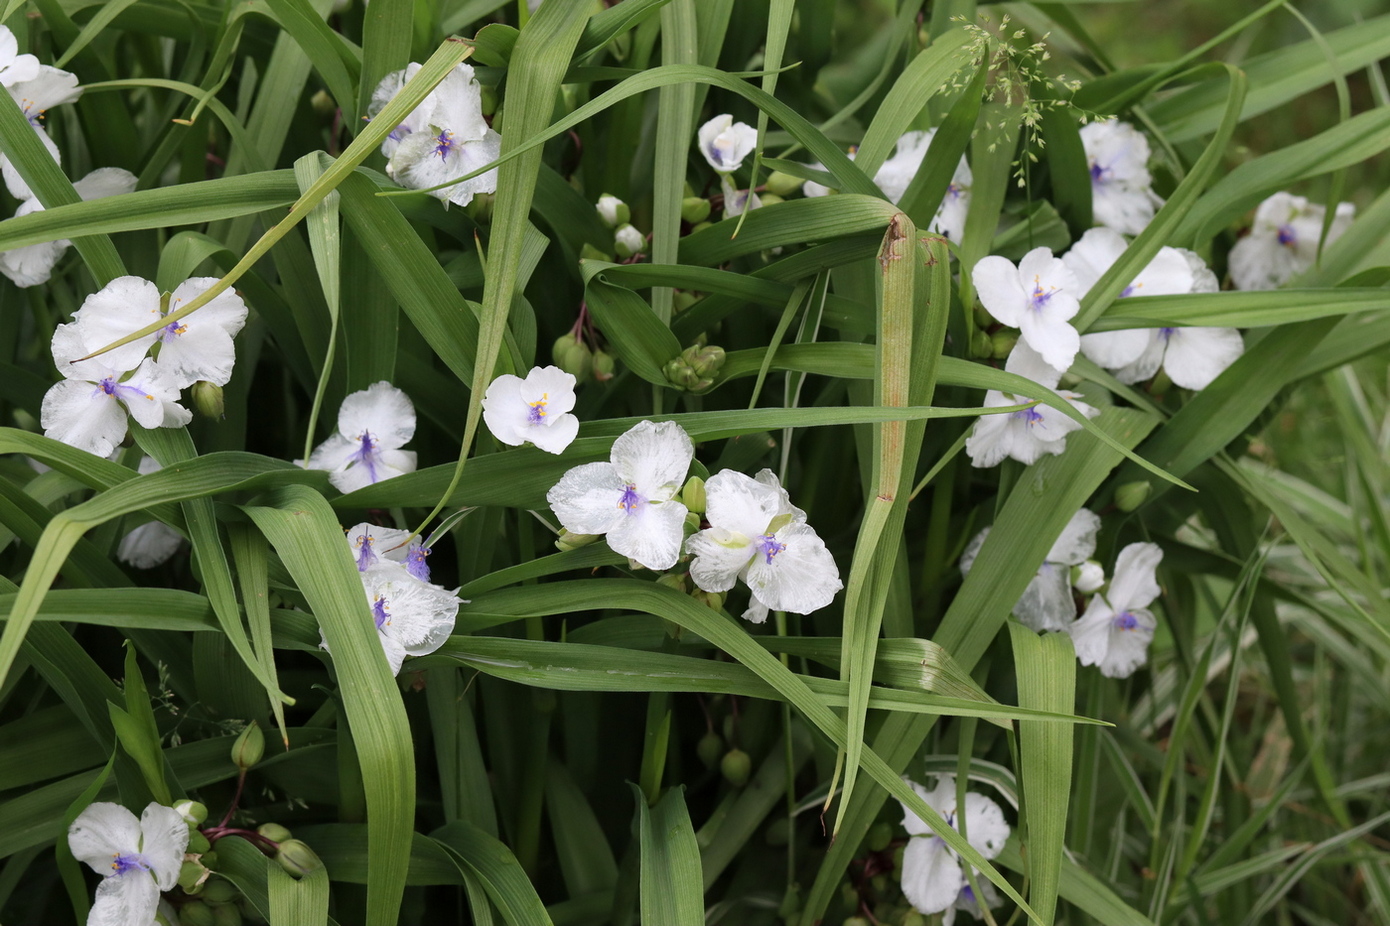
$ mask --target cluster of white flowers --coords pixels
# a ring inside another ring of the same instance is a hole
[[[495,162],[500,155],[501,136],[490,127],[482,111],[482,90],[470,65],[459,64],[393,129],[381,146],[381,153],[388,158],[387,174],[409,189],[428,190],[438,199],[461,206],[469,204],[477,193],[494,193],[498,187],[496,168],[471,179],[438,189],[432,189]],[[375,87],[367,115],[374,119],[422,66],[413,62],[406,68],[389,74]]]
[[[1325,207],[1285,192],[1278,192],[1261,203],[1256,211],[1251,232],[1236,243],[1229,255],[1230,272],[1235,288],[1243,290],[1266,290],[1276,288],[1312,267],[1316,259],[1326,214]],[[1338,203],[1325,242],[1330,244],[1343,234],[1353,219],[1355,210],[1352,203]]]
[[[143,926],[155,922],[161,892],[169,891],[177,885],[190,835],[188,823],[176,809],[150,802],[139,819],[122,805],[98,801],[87,806],[68,829],[68,843],[74,857],[102,875],[87,921],[88,926]]]
[[[1058,455],[1064,450],[1066,435],[1080,428],[1080,424],[1055,408],[1040,404],[1015,412],[984,415],[978,419],[964,447],[973,465],[979,467],[993,467],[1008,457],[1030,466],[1044,455]],[[1056,389],[1061,377],[1061,372],[1046,362],[1025,340],[1019,340],[1006,361],[1005,372],[1017,374],[1055,391],[1088,418],[1097,415],[1099,410],[1081,401],[1077,393]],[[988,390],[984,402],[986,407],[1003,407],[1027,403],[1033,397]]]
[[[133,276],[119,277],[85,300],[70,323],[57,326],[51,344],[53,359],[64,379],[51,388],[42,401],[41,420],[45,435],[100,456],[109,456],[127,435],[128,414],[144,427],[181,427],[191,420],[191,412],[178,404],[181,390],[201,381],[220,387],[229,381],[235,358],[233,339],[246,322],[247,308],[235,291],[224,291],[192,314],[134,341],[88,359],[80,359],[172,312],[219,282],[214,278],[193,278],[179,285],[166,301],[152,282]]]
[[[335,432],[311,452],[308,461],[296,461],[297,465],[330,472],[330,481],[339,491],[347,493],[396,476],[415,471],[417,463],[415,451],[400,450],[414,435],[416,420],[413,405],[404,392],[385,381],[379,381],[367,389],[349,394],[341,404]]]
[[[1065,632],[1071,635],[1081,665],[1097,665],[1105,677],[1126,678],[1147,660],[1147,649],[1154,636],[1156,621],[1148,607],[1160,593],[1155,573],[1162,558],[1162,548],[1148,542],[1129,544],[1119,553],[1114,574],[1107,588],[1103,567],[1093,558],[1101,522],[1098,516],[1084,507],[1070,519],[1011,612],[1028,628],[1042,632]],[[970,541],[960,559],[961,572],[968,575],[991,529],[985,528]],[[1078,620],[1075,594],[1094,595],[1084,613]]]
[[[360,523],[347,529],[345,536],[358,568],[378,636],[392,673],[398,675],[406,656],[422,656],[436,651],[452,633],[460,605],[466,603],[457,596],[458,588],[451,591],[430,582],[430,571],[426,558],[431,551],[416,540],[408,540],[410,532]],[[327,652],[328,644],[324,639],[320,647]]]
[[[902,824],[910,837],[904,851],[900,876],[903,893],[915,910],[926,915],[943,913],[942,926],[952,926],[957,911],[963,910],[977,917],[982,901],[985,907],[996,907],[1000,900],[990,884],[975,871],[975,881],[981,896],[975,895],[957,854],[930,826],[904,804]],[[955,776],[941,776],[932,791],[915,782],[908,782],[914,791],[954,829],[960,830],[963,818],[965,836],[970,846],[987,860],[996,858],[1012,833],[1001,808],[991,799],[977,792],[966,792],[964,808],[958,806]]]

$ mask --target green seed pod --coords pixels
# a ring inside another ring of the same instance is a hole
[[[1127,483],[1117,487],[1115,494],[1115,504],[1120,511],[1128,513],[1137,509],[1148,497],[1153,489],[1150,482],[1141,480]]]
[[[573,533],[562,528],[560,534],[555,542],[556,548],[561,552],[567,552],[590,544],[600,539],[601,535],[593,535]]]
[[[706,511],[707,498],[704,480],[697,476],[691,476],[681,490],[681,501],[691,513],[702,514]]]
[[[710,730],[697,742],[697,754],[703,765],[707,768],[713,768],[720,760],[724,752],[724,740],[716,733]]]
[[[173,809],[181,815],[185,822],[195,827],[202,824],[207,818],[208,811],[205,805],[198,801],[184,800],[174,804]]]
[[[601,251],[586,241],[582,246],[580,256],[581,260],[598,260],[608,262],[613,262],[613,254]]]
[[[656,584],[684,593],[687,588],[686,578],[682,573],[667,573],[657,578]]]
[[[179,922],[185,926],[216,926],[217,921],[214,916],[213,909],[200,901],[194,901],[179,907]]]
[[[293,837],[291,831],[287,828],[277,823],[270,822],[260,825],[257,829],[257,833],[267,839],[277,843],[283,842]]]
[[[711,211],[711,205],[708,199],[694,196],[682,199],[681,214],[683,221],[693,225],[701,223],[708,219]]]
[[[980,358],[987,358],[992,356],[993,352],[993,342],[990,336],[984,330],[976,330],[971,341],[971,351],[973,356]]]
[[[587,379],[592,367],[592,352],[582,339],[571,333],[566,333],[556,340],[552,347],[552,358],[555,365],[565,372],[575,376],[578,383]]]
[[[215,905],[232,903],[240,896],[239,892],[231,882],[219,877],[208,881],[205,886],[202,895],[202,901],[210,905]]]
[[[992,348],[991,356],[997,360],[1006,360],[1018,341],[1020,334],[1016,329],[1003,328],[997,331],[991,336]]]
[[[218,860],[217,851],[213,849],[202,854],[200,861],[207,869],[216,871]]]
[[[722,610],[725,598],[722,593],[714,592],[708,592],[698,589],[691,591],[691,597],[695,600],[711,610],[718,612]]]
[[[297,839],[292,839],[281,842],[274,858],[286,872],[297,877],[302,876],[323,867],[323,863],[310,847],[302,841]]]
[[[591,371],[594,379],[598,382],[606,382],[614,377],[616,368],[616,361],[613,356],[600,349],[593,352],[592,357]]]
[[[870,851],[876,852],[881,851],[888,846],[892,839],[893,829],[891,825],[885,822],[880,822],[871,827],[866,837],[866,844]]]
[[[801,189],[803,181],[799,178],[780,171],[775,171],[765,180],[768,192],[779,197],[785,198],[794,194]]]
[[[702,299],[693,292],[686,290],[678,290],[674,293],[673,300],[673,310],[677,313],[687,310]]]
[[[263,756],[265,746],[264,735],[257,722],[253,720],[242,732],[234,742],[231,752],[232,761],[240,769],[244,771],[249,769],[258,763]]]
[[[762,206],[765,207],[781,203],[785,201],[783,197],[772,193],[765,193],[760,195],[759,200]]]
[[[210,908],[213,913],[215,926],[242,926],[243,920],[241,913],[237,906],[233,904],[214,906]]]
[[[216,420],[221,420],[224,416],[225,404],[223,388],[205,381],[197,381],[192,388],[192,396],[194,407],[201,415]]]
[[[186,851],[193,854],[201,854],[211,848],[210,843],[204,834],[196,829],[190,828],[190,832],[189,839]]]
[[[686,536],[689,536],[698,531],[701,525],[701,519],[700,515],[693,512],[687,512],[684,521],[683,529]]]
[[[751,760],[747,753],[735,748],[726,753],[721,760],[720,766],[723,777],[734,787],[743,787],[747,782],[751,773]]]

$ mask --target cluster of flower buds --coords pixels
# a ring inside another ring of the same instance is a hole
[[[716,377],[725,362],[726,354],[723,348],[715,345],[703,345],[697,344],[685,349],[678,357],[669,361],[664,368],[665,375],[671,383],[687,391],[698,394],[709,390],[713,385]]]
[[[614,251],[619,259],[627,261],[644,252],[647,247],[646,237],[631,223],[631,213],[626,203],[611,194],[603,193],[596,204],[596,211],[604,225],[614,230]],[[600,252],[597,256],[607,258]]]

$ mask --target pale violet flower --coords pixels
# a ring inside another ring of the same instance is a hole
[[[1281,191],[1264,200],[1257,208],[1250,233],[1235,244],[1229,255],[1230,272],[1235,288],[1243,290],[1273,290],[1293,277],[1311,268],[1316,260],[1326,211],[1324,206]],[[1338,203],[1326,240],[1330,245],[1347,230],[1356,210],[1351,202]]]
[[[892,203],[897,204],[920,169],[937,129],[911,131],[900,137],[894,155],[884,162],[874,177],[875,182]],[[973,174],[963,155],[957,165],[945,196],[932,221],[929,229],[958,243],[962,239]]]
[[[123,562],[140,569],[148,569],[162,564],[172,557],[182,544],[184,537],[161,521],[154,520],[138,526],[127,533],[118,546],[117,557]],[[146,456],[139,462],[138,471],[141,475],[147,475],[162,469],[161,465],[152,457]]]
[[[976,919],[983,919],[981,907],[992,908],[998,907],[1002,902],[1002,898],[992,884],[977,873],[974,884],[979,890],[978,898],[968,882],[962,885],[960,892],[950,908],[944,911],[940,926],[954,926],[956,912],[964,912]]]
[[[38,76],[41,66],[37,57],[31,54],[20,54],[17,40],[12,31],[6,26],[0,26],[0,86],[9,87],[22,82],[32,80]]]
[[[470,65],[459,64],[394,128],[382,145],[381,153],[388,158],[387,174],[409,189],[429,190],[434,197],[460,206],[469,204],[477,193],[495,193],[497,186],[496,168],[471,179],[438,189],[431,189],[490,164],[500,157],[501,136],[489,126],[482,112],[481,88]],[[367,111],[373,119],[422,67],[413,62],[405,69],[390,73],[377,85]]]
[[[364,573],[374,566],[385,564],[395,564],[402,567],[413,577],[424,582],[429,582],[431,576],[427,558],[431,552],[418,538],[410,539],[410,531],[373,525],[363,522],[346,529],[345,536],[359,571]]]
[[[579,421],[570,411],[574,408],[576,377],[554,366],[534,367],[523,379],[511,374],[499,375],[489,386],[482,401],[484,421],[491,433],[504,444],[516,447],[528,441],[540,449],[553,454],[560,454],[577,436]]]
[[[154,921],[161,893],[176,887],[189,839],[189,828],[177,810],[155,803],[148,804],[139,819],[130,811],[117,803],[97,802],[85,808],[68,829],[68,843],[74,857],[103,876],[87,919],[88,926],[147,926]]]
[[[53,268],[71,244],[70,240],[60,239],[25,246],[0,252],[0,272],[21,288],[36,286],[48,281]],[[74,188],[84,202],[133,191],[138,180],[134,175],[124,169],[107,167],[96,169],[74,183]],[[21,203],[14,216],[18,217],[41,211],[45,208],[36,198]]]
[[[1103,227],[1087,230],[1062,258],[1077,279],[1079,296],[1084,297],[1101,277],[1126,251],[1128,244],[1120,234],[1112,229]],[[1187,260],[1176,248],[1164,247],[1120,292],[1120,297],[1152,295],[1176,295],[1190,292],[1193,285],[1193,274]],[[1090,359],[1109,370],[1124,367],[1138,359],[1151,341],[1151,329],[1129,329],[1082,335],[1081,351]]]
[[[1031,408],[1015,412],[985,415],[977,419],[965,448],[974,466],[984,468],[993,467],[1008,457],[1030,465],[1045,454],[1060,454],[1064,450],[1066,435],[1082,426],[1060,411],[1045,405],[1039,404]],[[1085,417],[1094,417],[1099,410],[1080,401],[1077,394],[1055,388],[1062,374],[1020,339],[1006,361],[1005,371],[1023,376],[1051,389],[1070,401]],[[988,390],[983,404],[988,407],[1003,407],[1027,402],[1031,397]]]
[[[1072,270],[1045,246],[1028,251],[1017,266],[1002,256],[988,256],[976,263],[971,276],[981,302],[993,317],[1005,325],[1020,329],[1023,340],[1059,373],[1070,367],[1080,346],[1080,336],[1070,322],[1079,310],[1080,287]]]
[[[335,433],[313,450],[306,468],[329,471],[332,485],[345,493],[416,470],[416,452],[399,449],[414,436],[416,421],[413,405],[404,392],[385,381],[379,381],[368,388],[348,395],[340,407]]]
[[[434,652],[445,642],[453,631],[461,602],[457,593],[415,578],[398,563],[384,562],[361,571],[363,587],[378,637],[393,675],[399,675],[406,656],[422,656]],[[320,648],[329,651],[326,639],[320,643]]]
[[[75,74],[45,65],[39,65],[34,77],[3,85],[21,109],[55,162],[61,162],[61,157],[57,147],[43,127],[44,115],[49,108],[76,100],[82,92]],[[0,172],[11,194],[20,200],[33,198],[34,194],[7,156],[0,152]],[[16,58],[21,73],[28,73],[29,67]]]
[[[901,874],[901,884],[905,897],[918,912],[929,915],[946,911],[956,903],[968,882],[957,853],[924,821],[904,805],[903,825],[910,838],[904,852]],[[941,776],[931,792],[915,782],[908,782],[914,791],[954,829],[960,830],[963,815],[965,835],[970,846],[986,859],[993,859],[1002,851],[1011,831],[998,804],[978,792],[966,792],[964,809],[957,804],[956,783],[954,776]]]
[[[1146,138],[1130,124],[1112,118],[1087,124],[1081,128],[1080,135],[1088,161],[1092,185],[1092,210],[1095,223],[1125,234],[1136,235],[1144,230],[1163,201],[1151,190],[1151,177],[1147,165],[1151,153]]]
[[[1011,612],[1023,624],[1036,631],[1062,631],[1076,618],[1076,607],[1072,594],[1073,567],[1082,565],[1094,554],[1097,534],[1101,524],[1099,516],[1084,507],[1072,516]],[[972,539],[961,556],[960,567],[963,575],[968,574],[990,530],[988,526]]]
[[[181,389],[201,380],[220,386],[229,382],[235,362],[234,338],[244,325],[249,311],[235,291],[229,288],[189,315],[165,325],[162,329],[107,353],[113,363],[126,364],[137,362],[154,344],[159,344],[156,361],[159,370]],[[155,284],[136,276],[126,276],[115,279],[85,300],[73,319],[89,349],[97,349],[129,335],[188,303],[218,282],[217,278],[209,277],[187,279],[174,289],[165,308]]]
[[[760,208],[762,204],[760,199],[756,193],[746,189],[742,190],[736,189],[726,174],[721,179],[721,189],[724,199],[724,217],[737,217],[745,212]]]
[[[689,577],[705,592],[727,592],[740,577],[752,592],[753,604],[743,616],[758,623],[765,619],[769,610],[808,614],[828,605],[842,586],[837,565],[820,537],[806,522],[805,513],[791,504],[776,476],[766,468],[755,478],[726,468],[710,478],[705,486],[707,505],[705,519],[712,525],[687,539],[686,552],[693,555]]]
[[[1155,571],[1164,554],[1155,543],[1131,543],[1120,552],[1109,587],[1104,593],[1095,595],[1083,616],[1069,627],[1078,659],[1083,666],[1098,665],[1103,675],[1113,678],[1126,678],[1147,660],[1147,647],[1155,634],[1156,619],[1148,607],[1160,593]]]
[[[664,570],[674,565],[680,553],[687,507],[674,499],[685,480],[694,452],[693,443],[683,428],[672,422],[655,423],[644,420],[615,440],[609,462],[589,463],[570,469],[547,494],[547,501],[565,529],[575,534],[606,535],[610,548],[651,570]]]
[[[86,346],[74,323],[57,326],[52,339],[52,353],[59,371],[65,378],[50,388],[43,398],[40,418],[46,436],[102,457],[107,457],[125,439],[128,429],[127,413],[143,427],[182,427],[191,420],[191,412],[178,405],[179,387],[150,359],[138,360],[134,367],[115,365],[105,354],[86,360],[76,361],[94,348]]]
[[[730,114],[721,114],[709,120],[698,130],[698,144],[701,152],[714,170],[722,174],[728,174],[738,169],[747,155],[753,151],[757,142],[757,130],[742,122],[735,123]]]

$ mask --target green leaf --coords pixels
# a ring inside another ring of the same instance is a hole
[[[441,845],[463,872],[468,872],[480,880],[488,896],[510,926],[549,926],[551,919],[530,881],[508,847],[477,827],[463,821],[453,821],[430,834],[437,845]]]
[[[654,807],[649,809],[644,795],[637,785],[631,784],[638,807],[638,828],[641,851],[641,887],[640,902],[642,923],[698,923],[704,920],[703,885],[699,848],[683,797],[684,788],[671,788]]]

